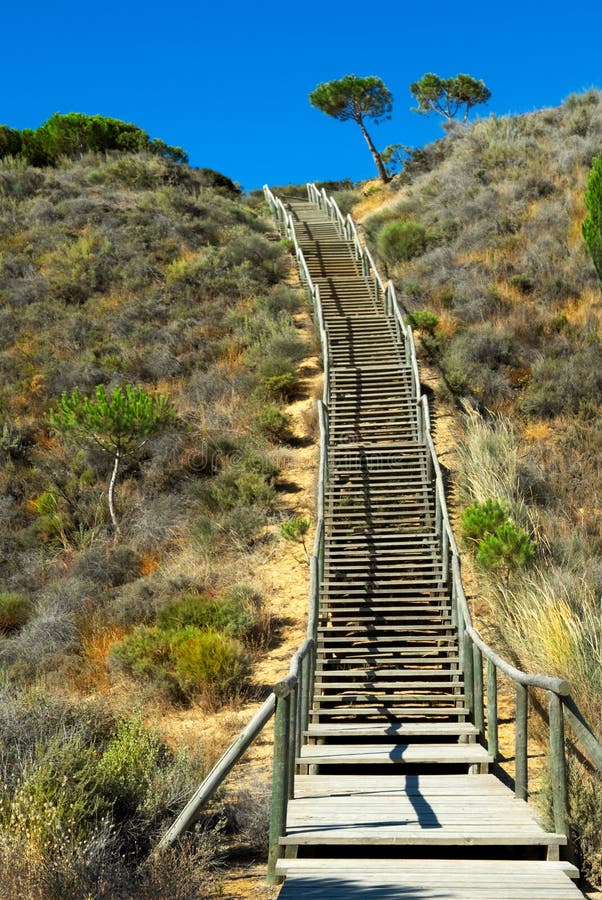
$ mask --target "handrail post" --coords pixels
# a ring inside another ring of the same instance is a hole
[[[315,642],[317,638],[318,616],[318,606],[320,575],[320,570],[319,559],[313,554],[310,559],[310,593],[312,605],[312,634],[310,636]]]
[[[484,729],[484,713],[483,690],[483,675],[482,654],[480,648],[473,642],[472,650],[473,654],[473,660],[474,722],[475,726],[482,735]]]
[[[441,488],[440,477],[438,475],[435,480],[435,531],[438,536],[441,537],[442,521]]]
[[[268,884],[273,885],[281,883],[283,879],[276,875],[276,865],[280,855],[280,838],[285,834],[288,799],[288,755],[290,716],[290,695],[277,698],[274,731],[273,769],[272,782],[272,800],[269,835],[268,869],[267,878]]]
[[[450,592],[451,606],[451,618],[452,626],[458,629],[458,635],[459,633],[459,618],[456,581],[453,575],[453,570],[451,576]]]
[[[288,799],[293,799],[294,795],[294,781],[296,758],[298,735],[298,717],[299,691],[300,685],[298,681],[291,689],[289,697],[289,732],[287,746],[288,755],[287,764],[287,793]]]
[[[444,585],[449,584],[449,536],[448,531],[449,523],[445,519],[443,523],[441,548],[442,554],[442,580]]]
[[[466,707],[468,708],[471,720],[474,721],[474,664],[472,648],[472,641],[468,633],[464,632],[464,650],[463,654],[464,664],[464,678],[466,701]]]
[[[465,622],[463,612],[458,611],[457,618],[458,635],[459,655],[459,665],[461,670],[464,671],[464,650]],[[456,587],[456,604],[457,602],[457,584]]]
[[[549,692],[549,728],[551,777],[553,804],[554,826],[557,833],[563,834],[570,840],[566,761],[564,737],[564,717],[562,703],[560,697],[553,692]]]
[[[298,736],[298,744],[299,752],[303,741],[303,732],[307,729],[308,725],[310,701],[311,681],[313,668],[314,648],[313,642],[304,661],[303,675],[303,679],[301,687],[300,708],[300,732]]]
[[[526,686],[516,682],[515,742],[515,795],[517,799],[527,800],[528,794],[528,742],[527,738],[528,720],[528,691]]]
[[[489,658],[487,661],[487,738],[488,750],[493,759],[494,763],[497,762],[499,753],[498,740],[497,695],[497,673],[495,665]]]

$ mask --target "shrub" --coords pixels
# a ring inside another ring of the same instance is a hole
[[[496,499],[490,498],[481,503],[477,501],[470,505],[462,514],[461,521],[465,538],[478,543],[484,539],[487,535],[495,533],[500,526],[507,520],[508,510]]]
[[[285,442],[290,436],[290,417],[274,402],[269,402],[264,405],[255,415],[253,419],[254,428],[261,434],[273,441],[278,442]]]
[[[249,671],[249,658],[242,644],[238,641],[211,629],[201,631],[191,626],[177,633],[174,650],[174,673],[177,683],[184,695],[198,698],[211,706],[240,693],[242,684]]]
[[[583,222],[582,228],[583,236],[585,240],[600,282],[602,283],[602,156],[598,156],[593,161],[588,180],[588,186],[585,196],[585,203],[588,210],[588,214]]]
[[[425,227],[420,223],[413,221],[393,221],[383,225],[377,236],[377,248],[379,253],[384,260],[391,264],[408,261],[424,252],[427,245],[427,236]]]
[[[406,318],[406,322],[414,328],[419,329],[432,336],[439,322],[438,316],[427,309],[422,309],[409,314]]]
[[[110,660],[116,664],[134,677],[144,680],[150,679],[159,687],[169,689],[171,681],[169,675],[170,651],[170,643],[168,633],[156,627],[139,626],[121,642],[114,645],[110,652]]]
[[[9,632],[22,626],[29,618],[31,611],[31,605],[28,598],[19,594],[13,593],[0,593],[0,632]]]
[[[506,521],[496,528],[495,532],[486,534],[479,543],[476,559],[484,568],[497,569],[505,569],[508,574],[518,568],[526,566],[534,560],[536,555],[536,546],[524,529],[518,528],[510,521]]]
[[[151,683],[156,688],[173,696],[187,699],[198,698],[208,705],[213,707],[240,692],[245,677],[249,670],[249,658],[242,642],[210,627],[200,627],[190,624],[183,627],[166,630],[160,627],[140,627],[111,650],[111,660],[134,677]]]
[[[167,631],[174,631],[191,625],[201,629],[212,629],[220,631],[231,637],[242,639],[249,637],[255,627],[256,619],[252,605],[243,599],[229,598],[221,600],[192,595],[170,603],[160,611],[157,620],[159,627]]]
[[[584,402],[598,404],[602,390],[602,347],[594,337],[584,345],[578,345],[571,354],[563,356],[553,356],[550,348],[548,357],[540,360],[533,368],[533,376],[520,402],[521,408],[528,414],[549,417],[562,413],[577,413]]]
[[[287,521],[281,524],[280,529],[281,536],[286,540],[292,542],[301,542],[306,557],[309,563],[309,556],[305,540],[305,536],[309,530],[310,520],[298,517],[293,517]]]

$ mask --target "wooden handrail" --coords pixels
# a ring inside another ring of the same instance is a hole
[[[276,694],[271,692],[255,715],[214,766],[190,799],[183,810],[162,837],[157,846],[157,851],[162,851],[172,844],[181,834],[194,824],[202,809],[213,796],[233,767],[261,732],[274,713],[276,706]]]

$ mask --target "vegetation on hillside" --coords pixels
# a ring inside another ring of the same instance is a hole
[[[8,896],[183,897],[212,896],[211,862],[221,853],[219,833],[203,834],[159,862],[148,860],[148,849],[204,771],[204,762],[173,753],[130,712],[148,702],[213,709],[248,694],[258,653],[269,643],[274,627],[261,596],[249,585],[248,554],[279,534],[280,517],[294,512],[276,510],[281,444],[290,436],[283,403],[295,394],[305,347],[293,319],[301,296],[283,283],[291,258],[258,211],[225,175],[191,168],[147,145],[143,152],[61,153],[52,166],[34,166],[20,152],[0,159],[0,460],[0,675],[3,694],[0,812],[0,866]],[[118,682],[130,697],[128,715],[88,696],[109,694]]]
[[[179,147],[168,146],[163,141],[150,138],[146,132],[131,123],[98,115],[92,116],[79,113],[60,114],[56,112],[38,128],[18,130],[5,125],[0,125],[0,160],[9,157],[24,159],[33,166],[55,166],[61,159],[78,157],[87,152],[103,152],[114,151],[151,153],[178,162],[187,162],[187,154]]]
[[[380,209],[365,219],[366,235],[397,285],[404,305],[419,331],[423,352],[442,371],[440,393],[468,403],[465,444],[460,456],[463,507],[498,503],[520,537],[515,559],[499,573],[487,553],[480,558],[500,644],[524,667],[568,677],[577,701],[594,729],[602,737],[602,621],[599,614],[602,585],[602,301],[595,269],[582,236],[588,172],[602,145],[602,93],[591,91],[569,98],[561,107],[521,116],[483,119],[409,155],[402,173],[394,180]],[[602,874],[600,782],[581,769],[579,801],[572,820],[591,873]],[[596,176],[589,180],[588,207],[592,215]],[[502,553],[503,545],[489,537],[493,549]]]

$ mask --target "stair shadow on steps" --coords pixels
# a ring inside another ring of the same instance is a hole
[[[406,777],[406,793],[415,812],[418,819],[418,823],[424,828],[441,828],[442,826],[434,810],[425,798],[419,791],[419,777],[409,773]]]
[[[384,883],[378,878],[371,883],[354,882],[351,877],[312,877],[297,876],[288,878],[279,896],[283,900],[302,898],[309,900],[316,898],[328,898],[328,900],[373,900],[432,900],[449,897],[449,892],[441,892],[437,889],[424,889],[417,887],[404,887],[397,885]]]

